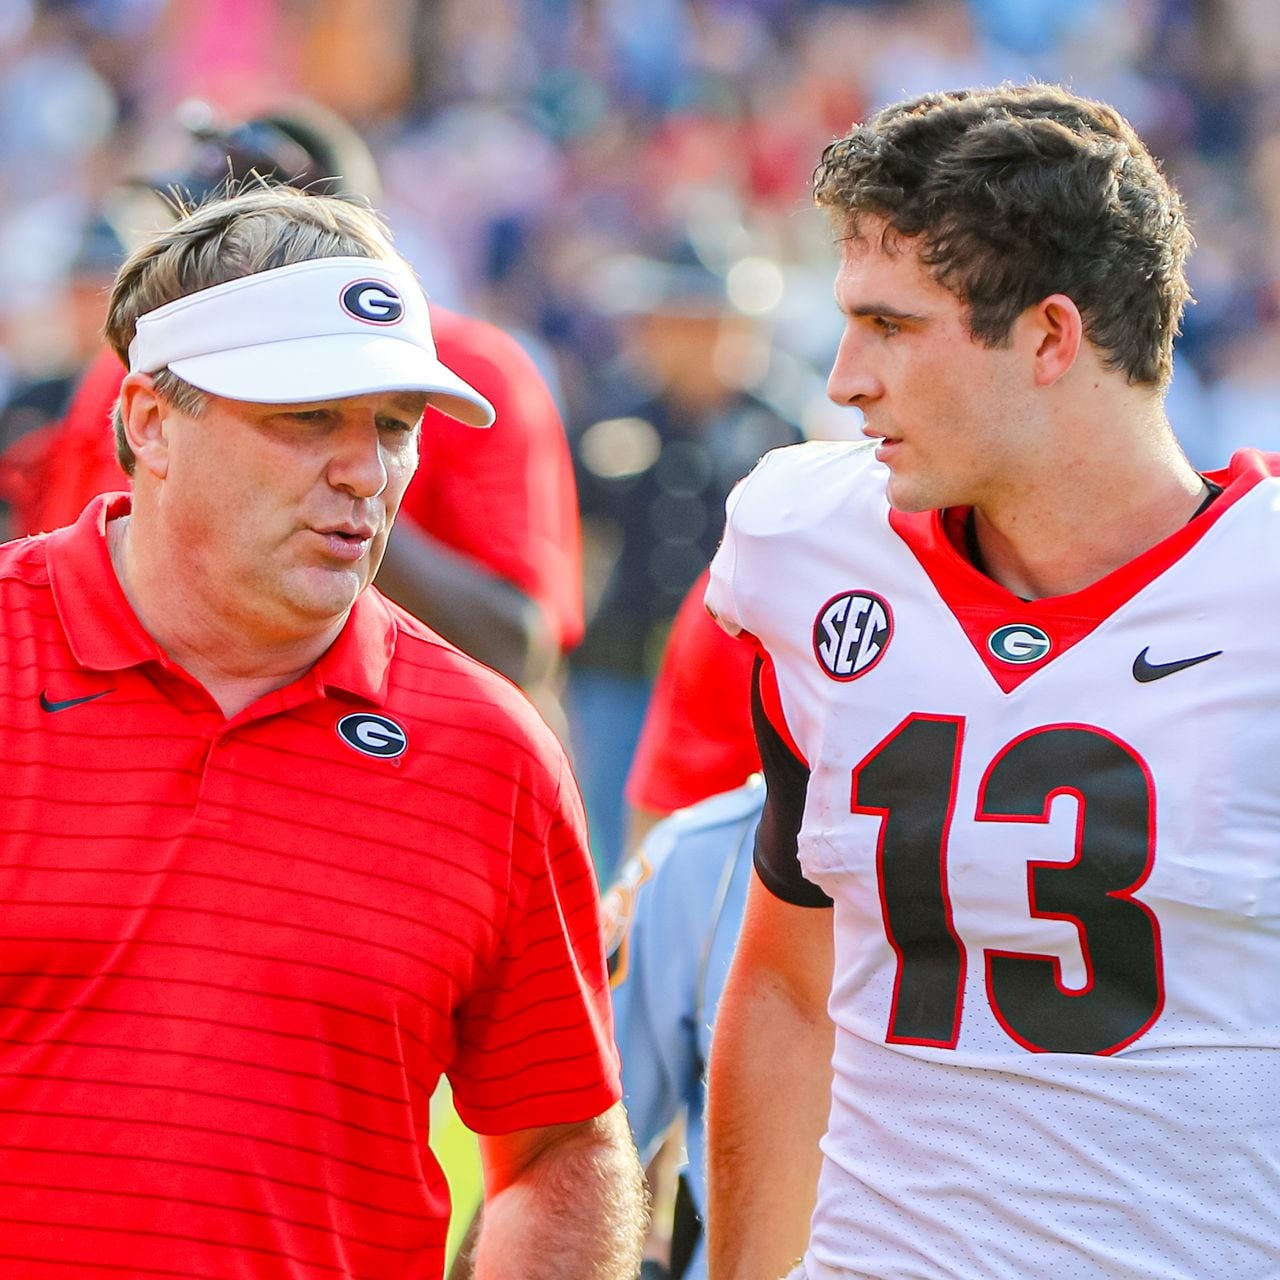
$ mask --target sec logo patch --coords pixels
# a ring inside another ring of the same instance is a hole
[[[887,602],[874,592],[850,591],[840,594],[827,601],[818,612],[813,629],[814,655],[828,675],[839,681],[849,681],[865,674],[877,664],[887,648],[893,632],[892,612]]]

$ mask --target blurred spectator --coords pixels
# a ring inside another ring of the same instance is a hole
[[[109,218],[96,214],[84,226],[76,252],[68,268],[62,320],[63,353],[60,367],[29,379],[14,388],[0,413],[0,449],[4,449],[33,431],[61,417],[67,411],[75,385],[85,364],[100,350],[107,292],[126,251]],[[35,483],[28,474],[25,483]]]
[[[683,1120],[685,1155],[670,1234],[669,1269],[653,1272],[675,1280],[703,1280],[707,1274],[700,1219],[706,1203],[705,1146],[705,1075],[715,1015],[742,921],[748,885],[753,874],[752,849],[764,802],[763,781],[757,776],[740,787],[680,811],[658,824],[625,866],[604,900],[617,1042],[622,1062],[624,1103],[641,1159],[648,1163],[674,1124]]]
[[[356,120],[383,168],[385,203],[403,246],[443,304],[498,322],[529,350],[576,430],[629,413],[611,383],[616,339],[587,296],[599,263],[667,238],[686,239],[721,277],[747,256],[778,280],[782,297],[770,314],[772,359],[752,392],[783,417],[803,422],[813,413],[835,339],[819,320],[830,248],[804,214],[808,158],[855,117],[914,88],[1042,75],[1115,101],[1151,139],[1187,196],[1200,248],[1170,413],[1197,465],[1220,463],[1240,415],[1266,412],[1265,358],[1249,354],[1268,328],[1278,270],[1273,140],[1280,115],[1280,30],[1267,0],[1085,0],[1069,6],[1041,0],[688,0],[579,6],[560,0],[392,0],[377,10],[347,0],[0,0],[0,399],[39,418],[80,358],[69,315],[84,227],[128,154],[148,153],[174,172],[187,153],[165,135],[176,101],[204,91],[243,119],[292,94],[306,94]]]
[[[709,576],[705,569],[684,597],[669,637],[625,783],[625,796],[628,806],[627,852],[631,851],[658,819],[716,793],[732,790],[760,768],[760,759],[751,722],[750,697],[753,649],[728,636],[711,618],[703,603]]]
[[[577,766],[587,805],[594,853],[603,878],[613,868],[623,849],[622,786],[667,635],[680,604],[718,545],[728,491],[768,449],[800,439],[800,431],[747,391],[758,338],[756,323],[732,307],[722,279],[689,253],[676,260],[617,258],[604,263],[594,286],[601,305],[620,314],[623,346],[620,362],[600,379],[601,405],[607,412],[575,434],[574,447],[583,516],[587,582],[599,588],[582,644],[570,661],[570,696]]]

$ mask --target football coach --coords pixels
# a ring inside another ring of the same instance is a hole
[[[446,1075],[462,1119],[480,1135],[487,1198],[475,1274],[505,1280],[634,1276],[643,1224],[639,1171],[623,1117],[590,859],[578,791],[556,740],[515,687],[437,636],[370,587],[418,455],[419,424],[427,404],[480,428],[493,419],[488,402],[437,360],[424,293],[376,215],[344,199],[257,187],[199,206],[135,252],[120,270],[110,300],[107,337],[128,368],[116,415],[117,450],[134,492],[97,497],[74,525],[0,548],[0,1109],[0,1270],[8,1280],[59,1275],[434,1278],[442,1274],[450,1199],[430,1143],[430,1097]]]

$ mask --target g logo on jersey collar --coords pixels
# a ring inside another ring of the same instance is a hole
[[[1052,649],[1052,640],[1042,628],[1030,623],[1015,623],[1002,626],[988,636],[987,646],[991,654],[1000,661],[1016,665],[1027,665],[1038,662],[1049,655]]]

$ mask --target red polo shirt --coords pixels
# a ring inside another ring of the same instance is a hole
[[[73,527],[0,548],[0,1110],[0,1275],[15,1277],[147,1276],[436,1277],[442,1273],[448,1189],[429,1147],[429,1099],[442,1072],[451,1078],[459,1113],[474,1130],[493,1133],[593,1117],[620,1096],[591,870],[579,797],[557,741],[512,685],[447,644],[371,589],[360,598],[341,637],[307,675],[226,721],[208,693],[162,654],[132,613],[108,560],[105,521],[129,508],[122,496],[95,500]]]

